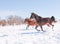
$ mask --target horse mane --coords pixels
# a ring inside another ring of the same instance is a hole
[[[38,14],[32,13],[31,14],[30,19],[34,18],[35,19],[37,23],[41,22],[41,18],[43,17],[36,15]]]

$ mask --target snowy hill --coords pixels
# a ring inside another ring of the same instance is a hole
[[[27,31],[26,28],[25,30],[26,26],[25,24],[20,25],[16,25],[4,26],[0,26],[0,44],[60,44],[60,22],[58,22],[53,25],[55,25],[53,31],[51,27],[43,26],[44,32],[40,31],[37,31],[33,28],[35,27],[31,28],[33,27],[29,27]],[[37,28],[41,30],[39,27]]]

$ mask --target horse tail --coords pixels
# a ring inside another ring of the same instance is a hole
[[[52,21],[55,21],[55,17],[53,15],[51,18]]]

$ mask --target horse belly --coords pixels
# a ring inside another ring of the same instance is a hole
[[[46,22],[42,22],[41,25],[45,25],[49,23]]]
[[[34,26],[38,25],[35,23],[30,23],[29,25]]]

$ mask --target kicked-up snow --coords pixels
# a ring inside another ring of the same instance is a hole
[[[35,27],[29,27],[26,31],[26,25],[25,24],[21,25],[15,25],[11,26],[13,25],[9,26],[10,25],[6,26],[0,26],[0,44],[60,44],[60,22],[58,22],[54,24],[54,28],[52,30],[52,28],[47,26],[43,26],[44,31],[42,32],[43,31],[38,31],[33,28]],[[40,30],[41,30],[39,27],[37,28]]]

